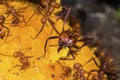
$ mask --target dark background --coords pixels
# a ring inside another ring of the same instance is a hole
[[[112,52],[113,54],[114,59],[114,63],[119,71],[120,69],[120,18],[117,17],[117,13],[120,5],[120,0],[61,0],[61,5],[65,6],[67,5],[68,7],[68,5],[72,8],[71,13],[72,14],[81,22],[81,30],[83,35],[89,34],[90,35],[95,38],[95,39],[100,41],[103,46],[103,50]],[[35,4],[40,3],[39,1],[41,0],[28,0],[34,3]],[[120,80],[119,78],[118,80]]]

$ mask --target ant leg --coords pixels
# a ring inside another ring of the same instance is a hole
[[[72,55],[73,59],[70,60],[73,60],[75,59],[75,57],[73,53],[69,53]]]
[[[5,18],[5,19],[9,17],[10,15],[10,13],[6,13],[7,15]],[[10,20],[5,20],[8,21],[13,19],[8,19]]]
[[[99,68],[100,68],[100,67],[96,61],[95,58],[91,58],[91,59],[87,61],[84,65],[88,63],[93,60],[94,61],[96,66]],[[97,70],[91,70],[88,75],[87,78],[87,80],[88,80],[89,77],[91,73],[92,72],[99,71]]]
[[[4,27],[7,31],[7,36],[6,34],[7,38],[6,36],[5,41],[5,43],[8,37],[9,35],[10,37],[9,32],[10,34],[10,29],[8,27],[4,26]]]
[[[75,72],[73,75],[73,79],[76,80],[77,80],[78,74],[77,73],[79,72]]]
[[[91,59],[87,61],[84,65],[88,63],[93,60],[94,61],[96,66],[99,68],[100,67],[96,61],[95,58],[91,58]]]
[[[47,49],[46,49],[48,41],[52,39],[55,39],[60,37],[58,36],[54,36],[47,38],[47,39],[44,46],[44,52],[43,57],[45,57]],[[41,57],[38,57],[40,58],[37,58],[38,61]]]
[[[26,9],[28,8],[29,4],[25,7],[19,8],[18,9],[17,13],[18,12],[19,13],[23,13],[25,10]],[[23,2],[23,4],[24,4],[24,3]]]
[[[107,74],[107,76],[108,80],[116,80],[120,77],[116,74]]]
[[[80,47],[76,45],[72,46],[76,49],[74,52],[74,53],[82,48],[80,45]]]
[[[31,16],[27,22],[28,24],[29,22],[32,18],[36,12],[38,10],[36,9]]]
[[[0,55],[5,56],[12,57],[14,56],[4,54],[0,52]]]
[[[47,49],[46,49],[48,41],[52,39],[55,39],[60,37],[58,36],[54,36],[47,38],[47,39],[44,46],[44,53],[43,57],[45,57],[45,56]]]
[[[87,80],[89,80],[89,77],[92,72],[99,71],[97,70],[90,70],[92,71],[88,72]]]
[[[13,40],[17,39],[18,37],[19,43],[21,46],[20,40],[20,36],[17,36],[12,39],[8,41],[5,42],[8,43],[12,41]]]
[[[7,29],[7,36],[9,36],[10,30],[8,27],[5,26],[3,27]]]
[[[24,22],[26,26],[27,24],[27,23],[25,19],[24,15],[18,15],[21,16],[23,18],[23,22]]]
[[[73,52],[69,52],[71,53],[68,53],[68,55],[71,54],[72,55],[72,59],[68,58],[61,58],[58,60],[75,60],[75,56],[74,56]]]
[[[7,71],[9,72],[16,67],[21,67],[23,65],[16,65],[14,66],[10,69]]]
[[[58,34],[60,34],[56,28],[53,21],[48,18],[47,20],[48,20],[52,27],[56,32]]]
[[[34,38],[31,36],[32,39],[36,39],[39,35],[43,29],[45,25],[47,20],[45,20],[42,26],[42,27]]]
[[[27,50],[22,53],[25,53],[32,49],[32,47],[27,47],[29,48],[19,49],[22,50]]]
[[[26,58],[33,58],[33,56],[26,56]]]
[[[78,42],[84,42],[84,44],[80,47],[83,47],[90,43],[94,40],[93,38],[89,38],[85,37],[85,38],[78,40]]]

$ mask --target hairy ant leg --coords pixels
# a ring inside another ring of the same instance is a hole
[[[45,57],[47,49],[46,48],[49,40],[56,39],[60,37],[58,36],[54,36],[47,38],[47,39],[44,46],[44,53],[42,57]],[[38,57],[40,58],[37,58],[38,61],[41,57]]]

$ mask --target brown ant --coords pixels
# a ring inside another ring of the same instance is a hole
[[[95,59],[96,58],[91,58],[87,63],[91,61],[92,59],[94,61],[96,65],[99,69],[99,70],[92,70],[88,73],[96,72],[97,71],[97,75],[95,75],[93,76],[93,80],[116,80],[118,77],[118,75],[116,75],[120,73],[120,72],[117,73],[116,71],[113,64],[112,65],[111,58],[111,53],[106,53],[102,56],[98,56],[98,58],[100,61],[100,65],[98,65],[98,64]],[[104,76],[107,75],[107,77]],[[89,79],[89,74],[88,77]]]
[[[12,20],[13,20],[12,23],[13,24],[16,26],[21,22],[24,22],[27,26],[27,22],[25,20],[24,15],[18,14],[22,12],[20,11],[16,11],[14,7],[10,5],[9,4],[6,0],[4,1],[4,5],[5,4],[7,8],[7,11],[8,17],[11,13],[13,17]],[[22,17],[23,19],[23,21],[20,21],[19,17]]]
[[[5,37],[5,29],[6,29],[7,32],[7,36],[9,35],[10,29],[4,25],[5,21],[6,20],[5,17],[3,15],[0,15],[0,38],[3,39]],[[6,28],[4,29],[4,28]]]
[[[30,62],[29,64],[28,58],[33,58],[33,56],[25,56],[24,53],[25,53],[29,50],[31,49],[31,47],[29,48],[25,48],[28,49],[26,52],[18,51],[14,52],[13,55],[7,55],[0,53],[0,55],[11,57],[18,58],[21,64],[22,65],[16,65],[14,66],[9,70],[7,71],[12,71],[10,70],[14,68],[17,67],[22,67],[18,70],[25,70],[30,67]],[[25,50],[24,48],[23,50]]]
[[[59,52],[59,51],[65,47],[68,47],[69,49],[68,55],[71,54],[73,58],[74,59],[75,59],[74,54],[72,53],[74,53],[86,45],[92,42],[93,40],[93,38],[84,37],[81,39],[79,39],[80,34],[79,33],[75,34],[77,33],[69,29],[68,30],[64,30],[64,26],[68,17],[68,16],[70,12],[70,8],[69,7],[67,14],[65,18],[65,20],[62,27],[62,31],[60,34],[58,31],[58,36],[56,36],[48,37],[45,43],[44,48],[44,52],[43,57],[45,57],[47,49],[46,49],[48,41],[54,39],[59,39],[58,44],[59,42],[59,47],[57,51]],[[81,46],[78,46],[77,43],[78,42],[83,42],[85,43]],[[42,57],[37,58],[39,59]]]
[[[88,73],[88,72],[87,72],[83,69],[83,65],[81,65],[80,63],[75,63],[73,67],[77,71],[73,74],[73,80],[89,80],[85,78],[85,76],[84,75],[85,73]],[[90,74],[90,73],[89,73]]]
[[[34,39],[36,39],[42,31],[47,21],[49,22],[52,27],[56,32],[57,33],[59,33],[56,28],[55,29],[54,23],[49,17],[53,12],[55,9],[55,8],[59,8],[59,5],[55,2],[51,0],[47,0],[46,2],[46,6],[45,15],[40,11],[43,11],[42,7],[38,4],[37,5],[38,9],[37,7],[37,11],[44,17],[41,19],[41,23],[43,24],[41,28],[37,34],[34,38],[32,37]],[[28,21],[29,22],[33,16],[36,11],[36,9]]]

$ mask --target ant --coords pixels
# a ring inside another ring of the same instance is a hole
[[[100,65],[98,65],[98,64],[95,59],[96,58],[91,58],[87,63],[91,61],[92,59],[94,61],[96,65],[99,69],[100,70],[92,70],[88,73],[95,72],[97,71],[97,75],[95,75],[93,76],[93,80],[116,80],[118,77],[117,73],[118,75],[120,72],[116,73],[116,71],[113,64],[112,65],[111,58],[111,53],[104,53],[104,55],[102,56],[98,56],[98,58],[100,61]],[[106,74],[107,77],[105,77]],[[89,74],[88,77],[89,79]]]
[[[5,37],[5,29],[7,30],[7,36],[9,35],[10,29],[4,25],[5,21],[6,20],[5,17],[3,15],[0,15],[0,38],[3,39]],[[4,28],[6,28],[4,29]]]
[[[16,27],[20,22],[24,22],[27,26],[27,22],[25,20],[24,15],[18,14],[22,12],[20,11],[16,11],[14,7],[10,5],[9,4],[6,0],[4,1],[4,5],[5,4],[7,8],[7,11],[8,17],[11,13],[13,17],[12,20],[13,18],[12,25],[13,23]],[[19,17],[23,18],[23,21],[20,21]]]
[[[73,80],[89,80],[85,78],[85,76],[84,75],[85,73],[88,73],[88,72],[87,72],[83,69],[83,65],[81,65],[80,63],[75,63],[73,67],[77,71],[73,74]],[[90,74],[90,73],[89,73]]]
[[[45,57],[47,49],[46,49],[48,41],[54,39],[59,39],[58,44],[59,42],[59,49],[58,47],[57,51],[60,52],[60,50],[66,47],[70,48],[69,49],[68,55],[71,54],[73,58],[74,59],[75,59],[74,54],[72,53],[74,53],[86,45],[92,42],[93,40],[93,38],[84,37],[81,39],[79,39],[80,37],[79,38],[80,34],[73,31],[73,28],[72,30],[68,29],[69,30],[64,30],[64,27],[67,19],[70,12],[70,8],[69,7],[67,14],[65,18],[65,20],[62,27],[62,32],[57,34],[59,35],[58,36],[54,36],[50,37],[47,38],[44,46],[44,52],[43,57]],[[83,42],[85,43],[81,46],[78,46],[77,43],[79,42]],[[39,59],[42,57],[37,58]]]
[[[28,50],[33,49],[31,47],[29,48],[25,48],[28,49],[26,52],[18,51],[16,51],[12,54],[14,55],[7,55],[0,53],[0,55],[11,57],[18,58],[21,64],[22,65],[16,65],[14,66],[9,70],[7,71],[12,71],[10,70],[14,68],[17,67],[22,67],[18,70],[22,71],[20,70],[25,70],[30,67],[30,62],[29,64],[28,58],[33,58],[33,56],[25,56],[24,53],[26,53]],[[26,49],[21,49],[24,50]]]
[[[43,24],[41,28],[38,33],[37,33],[35,37],[32,37],[32,39],[36,39],[42,31],[43,30],[46,23],[48,21],[52,27],[56,32],[57,33],[59,33],[56,28],[55,29],[54,23],[49,17],[53,12],[55,9],[55,8],[59,8],[60,6],[55,2],[51,0],[47,0],[46,2],[46,6],[45,15],[40,11],[43,11],[42,7],[38,4],[37,3],[37,8],[32,15],[28,21],[29,22],[33,16],[36,11],[36,10],[43,16],[41,20],[42,25]]]

